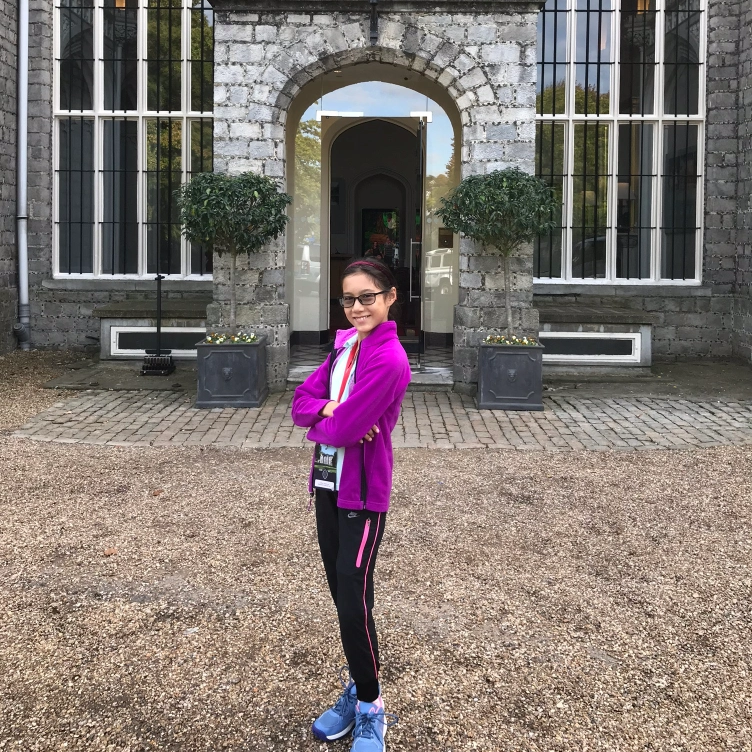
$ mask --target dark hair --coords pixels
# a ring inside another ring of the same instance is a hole
[[[397,282],[390,268],[378,260],[369,258],[369,259],[359,259],[352,262],[346,267],[341,277],[341,282],[347,277],[359,273],[365,274],[371,278],[380,290],[390,290],[397,287]],[[389,308],[389,319],[394,320],[396,312],[397,301]]]

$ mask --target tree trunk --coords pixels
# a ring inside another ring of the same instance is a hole
[[[508,254],[504,256],[504,270],[505,292],[505,299],[506,315],[507,329],[506,334],[507,338],[511,337],[512,333],[511,293],[511,284],[510,261],[509,255]]]
[[[236,253],[231,252],[230,279],[230,331],[231,335],[236,333],[236,286],[235,282],[236,274]]]

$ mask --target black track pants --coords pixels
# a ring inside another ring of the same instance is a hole
[[[316,489],[316,514],[318,541],[328,583],[338,614],[342,643],[351,674],[356,685],[358,700],[371,703],[379,696],[378,675],[380,667],[377,638],[372,613],[374,598],[373,574],[378,551],[383,534],[386,514],[362,510],[350,510],[337,508],[337,492]]]

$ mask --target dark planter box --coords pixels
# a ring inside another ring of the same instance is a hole
[[[517,410],[522,411],[543,410],[542,397],[542,353],[545,348],[541,345],[534,346],[482,344],[479,349],[477,405],[479,409]]]
[[[257,342],[249,343],[213,345],[202,342],[197,344],[197,372],[198,382],[195,406],[199,408],[230,407],[260,407],[268,396],[268,389],[266,371],[266,336],[262,335]]]

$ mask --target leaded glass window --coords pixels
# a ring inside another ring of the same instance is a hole
[[[151,276],[158,272],[177,278],[211,274],[211,256],[202,247],[192,247],[181,236],[174,191],[194,173],[212,169],[214,11],[207,0],[60,0],[56,8],[57,85],[55,91],[56,148],[55,217],[56,238],[55,271],[61,275],[120,276]]]
[[[536,171],[561,199],[561,212],[555,219],[558,228],[536,242],[534,271],[537,281],[686,283],[700,281],[700,258],[703,119],[704,0],[548,0],[539,15]]]

